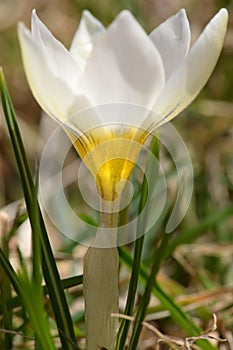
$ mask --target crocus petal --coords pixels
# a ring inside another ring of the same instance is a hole
[[[75,97],[73,92],[68,84],[69,81],[65,82],[59,77],[55,76],[54,72],[50,68],[50,66],[40,49],[40,48],[32,37],[30,31],[25,27],[23,23],[19,23],[18,28],[18,32],[21,48],[24,66],[29,84],[34,96],[40,105],[51,117],[55,117],[59,119],[64,120],[68,114],[68,112],[72,105]]]
[[[82,73],[82,69],[70,54],[68,50],[56,39],[48,29],[40,20],[36,14],[35,9],[32,12],[31,35],[34,42],[39,48],[41,51],[40,55],[46,55],[47,64],[49,68],[56,76],[65,81],[67,81],[72,88],[75,89],[79,77]]]
[[[82,64],[83,68],[85,68],[86,62],[89,57],[91,51],[98,40],[105,32],[105,28],[100,21],[97,20],[89,11],[85,10],[82,15],[81,21],[75,34],[71,44],[70,51],[72,55],[78,62]]]
[[[227,26],[228,14],[226,10],[222,8],[208,24],[190,51],[185,62],[169,80],[159,95],[156,102],[154,109],[157,113],[161,114],[167,121],[173,118],[182,111],[185,107],[191,103],[206,83],[210,76],[215,66],[220,54],[222,48]]]
[[[80,91],[89,98],[94,105],[118,102],[133,103],[147,107],[151,107],[164,83],[164,70],[160,55],[150,39],[133,17],[128,11],[122,11],[116,19],[108,28],[105,35],[99,39],[94,48],[87,63],[86,69],[83,77],[80,81]]]
[[[184,9],[181,9],[176,15],[172,16],[151,32],[150,37],[153,42],[158,50],[162,58],[165,70],[166,80],[171,76],[184,61],[188,52],[190,44],[190,29],[188,20]]]

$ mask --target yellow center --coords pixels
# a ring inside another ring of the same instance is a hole
[[[74,135],[70,135],[73,140],[76,149],[95,179],[98,192],[105,201],[115,201],[121,193],[124,187],[124,183],[129,177],[134,167],[142,145],[148,133],[144,130],[129,126],[119,127],[118,125],[114,126],[101,126],[93,129],[74,139]]]

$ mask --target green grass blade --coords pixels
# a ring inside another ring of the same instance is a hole
[[[134,307],[136,293],[138,282],[142,252],[144,240],[144,233],[142,236],[142,233],[145,229],[147,217],[144,215],[139,217],[137,228],[137,236],[141,237],[136,240],[134,248],[134,256],[131,276],[129,286],[128,293],[125,310],[125,315],[132,315]],[[154,166],[153,157],[158,158],[159,154],[159,142],[157,138],[153,136],[150,147],[150,152],[148,158],[146,169],[142,185],[142,187],[139,208],[139,214],[149,201],[150,194],[148,192],[149,183],[153,182],[154,178],[155,180],[157,176]],[[130,325],[130,321],[122,319],[118,332],[117,337],[117,341],[116,350],[124,349]]]
[[[186,330],[187,334],[193,336],[199,336],[202,332],[202,330],[197,326],[196,325],[188,315],[182,311],[182,310],[167,293],[166,294],[163,290],[155,280],[154,285],[152,292],[159,299],[161,303],[164,307],[165,308],[170,311],[171,316],[182,328]],[[206,350],[217,350],[217,348],[211,344],[208,340],[201,340],[197,341],[197,343],[200,347],[201,349]],[[185,324],[186,321],[186,326]]]
[[[3,316],[1,320],[1,325],[0,327],[7,330],[12,329],[12,314],[7,308],[7,307],[8,295],[5,295],[5,293],[4,289],[1,284],[0,287],[1,302],[3,311]],[[0,341],[0,347],[1,349],[1,344],[7,349],[12,349],[13,337],[13,335],[9,333],[5,333],[4,335],[3,333],[4,339],[3,344],[2,343],[2,341]],[[4,279],[6,278],[3,273]]]
[[[172,239],[166,250],[165,259],[169,257],[178,246],[182,244],[188,244],[192,242],[196,239],[207,230],[214,227],[220,222],[222,222],[228,218],[233,214],[233,205],[231,205],[227,207],[212,214],[206,218],[202,220],[199,224],[192,228],[179,233],[176,237]]]
[[[147,308],[149,304],[152,289],[153,289],[155,278],[159,270],[167,245],[169,238],[170,238],[168,234],[164,234],[160,245],[155,251],[153,258],[153,264],[151,270],[151,272],[147,281],[144,293],[140,302],[137,312],[129,345],[128,350],[135,350],[137,347],[138,342],[142,328],[142,322],[143,322],[146,315]]]
[[[55,350],[48,328],[43,308],[43,303],[42,298],[38,293],[38,285],[33,282],[35,281],[30,282],[26,273],[22,279],[22,274],[18,276],[15,272],[12,266],[7,258],[3,252],[0,247],[0,265],[9,281],[10,281],[20,299],[20,301],[29,315],[30,316],[30,320],[36,333],[39,337],[44,350]],[[3,315],[10,314],[6,303],[5,305],[2,306],[3,310]],[[4,325],[7,329],[11,330],[13,328],[5,323]]]
[[[220,221],[224,219],[231,214],[233,210],[233,206],[230,206],[222,212],[212,215],[194,228],[190,230],[182,232],[173,240],[172,240],[170,245],[167,244],[172,235],[163,234],[163,239],[161,247],[162,249],[159,248],[155,253],[153,266],[148,281],[146,285],[145,291],[140,303],[137,313],[129,346],[129,350],[133,350],[136,349],[140,334],[141,330],[141,325],[146,315],[146,311],[149,303],[151,293],[158,269],[162,261],[165,257],[167,258],[175,248],[179,245],[183,243],[189,243],[195,239],[206,229],[211,225],[215,224]]]
[[[22,301],[29,316],[29,318],[35,332],[36,336],[39,340],[41,345],[41,349],[46,350],[56,350],[51,336],[49,330],[47,319],[44,312],[42,295],[38,295],[38,288],[37,281],[34,281],[34,277],[31,281],[29,277],[25,271],[21,271],[18,276],[21,290],[21,295]]]
[[[75,286],[80,285],[83,283],[83,275],[79,275],[77,276],[71,277],[64,279],[61,280],[62,288],[64,289],[68,289]],[[7,301],[7,305],[6,305],[8,310],[22,306],[22,304],[21,299],[17,296],[16,296]],[[46,285],[42,287],[44,297],[46,295],[48,295],[48,289]],[[3,308],[1,304],[0,307],[0,315],[3,314]],[[1,250],[0,251],[0,265],[2,265]],[[15,274],[16,279],[17,279],[17,275]],[[11,278],[10,280],[13,285]],[[18,293],[16,289],[17,294],[19,294],[19,291]],[[9,273],[7,277],[9,278]],[[7,260],[6,258],[6,262],[8,262]]]
[[[3,316],[0,320],[0,327],[6,329],[12,329],[12,323],[13,315],[11,311],[12,310],[8,311],[6,306],[8,301],[12,299],[12,289],[11,284],[4,270],[0,263],[0,303],[3,309]],[[6,213],[0,211],[0,246],[7,259],[9,259],[9,239],[10,241],[9,234],[7,225],[8,219]],[[7,333],[3,334],[0,334],[0,344],[3,344],[7,349],[11,349],[12,345],[12,341],[13,339],[12,334]]]
[[[74,332],[73,325],[69,309],[61,283],[55,260],[52,251],[44,223],[37,200],[35,187],[28,163],[26,155],[16,118],[14,110],[6,84],[2,70],[0,70],[0,85],[2,101],[4,111],[16,160],[20,176],[26,204],[30,221],[31,223],[33,234],[38,234],[41,240],[42,254],[42,265],[44,277],[47,285],[54,313],[58,328],[60,331],[60,337],[62,344],[63,350],[70,350],[74,348],[67,339],[71,339],[72,342],[76,342]]]
[[[11,228],[10,229],[8,233],[9,239],[11,239],[15,234],[20,226],[25,222],[28,217],[28,213],[27,212],[23,213],[21,213],[17,212],[15,217],[14,220],[14,221]]]
[[[12,328],[12,314],[11,310],[8,309],[8,303],[9,303],[11,299],[6,299],[5,293],[4,286],[8,281],[9,285],[11,283],[15,290],[18,295],[19,295],[20,291],[20,287],[18,279],[18,277],[4,252],[0,246],[0,267],[1,279],[2,279],[0,287],[1,301],[2,325],[1,323],[2,328],[9,330],[13,329]],[[5,345],[4,345],[6,349],[10,349],[12,348],[12,344],[13,338],[11,334],[6,333],[5,336]]]
[[[172,318],[181,328],[185,330],[188,336],[198,336],[201,334],[202,330],[198,327],[196,325],[188,314],[183,311],[180,306],[176,304],[172,298],[166,293],[163,290],[155,280],[153,285],[152,292],[160,301],[164,308],[169,311]],[[119,251],[120,253],[120,261],[126,265],[130,270],[133,263],[133,258],[126,248],[120,247]],[[142,284],[146,285],[147,281],[148,281],[149,275],[145,266],[145,265],[141,264],[140,275],[140,279]],[[217,349],[208,342],[210,341],[202,341],[200,342],[202,350],[215,350]]]
[[[10,281],[15,291],[19,296],[20,294],[20,287],[18,279],[18,277],[12,266],[1,248],[0,246],[0,263],[1,267],[4,271],[6,275]]]

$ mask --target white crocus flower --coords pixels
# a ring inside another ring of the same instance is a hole
[[[158,27],[148,36],[129,11],[122,11],[107,29],[87,11],[84,12],[69,51],[56,39],[32,11],[31,32],[21,22],[18,30],[25,70],[32,91],[37,101],[46,113],[63,125],[71,138],[76,148],[95,178],[97,187],[102,199],[100,225],[95,239],[111,240],[110,248],[102,249],[90,247],[85,258],[84,269],[84,286],[87,339],[87,350],[99,348],[111,350],[115,349],[116,327],[116,320],[110,316],[118,311],[118,252],[109,233],[113,231],[113,240],[118,222],[117,211],[105,210],[104,204],[115,203],[122,193],[116,191],[116,187],[119,182],[128,178],[134,166],[142,144],[151,130],[176,116],[180,112],[193,100],[206,83],[215,66],[221,51],[226,31],[228,15],[226,10],[222,9],[209,23],[190,50],[190,29],[185,10],[181,10]],[[116,209],[113,204],[111,209]]]
[[[228,15],[226,9],[221,9],[217,14],[208,24],[192,48],[190,50],[190,30],[186,12],[182,9],[159,26],[148,36],[129,11],[123,10],[107,29],[95,18],[88,11],[84,11],[77,31],[74,36],[70,50],[66,49],[51,33],[39,19],[34,9],[32,13],[31,32],[20,22],[18,30],[24,65],[29,84],[36,99],[42,108],[51,116],[62,122],[66,121],[87,107],[111,103],[128,103],[142,106],[152,110],[166,120],[172,119],[186,107],[196,96],[206,83],[215,66],[221,51],[226,30]],[[107,120],[100,116],[97,123],[103,123],[118,122],[109,116]],[[130,122],[125,115],[125,120],[119,115],[119,122]],[[139,126],[143,125],[143,119],[135,121]],[[80,129],[82,129],[82,121],[80,121]]]
[[[77,150],[96,180],[98,188],[104,198],[110,200],[114,199],[113,188],[121,179],[127,179],[137,158],[140,147],[151,130],[176,116],[180,112],[193,100],[206,83],[215,66],[221,51],[226,30],[228,15],[226,10],[222,9],[209,23],[190,50],[190,30],[185,11],[183,9],[163,23],[148,36],[131,14],[124,9],[107,29],[95,18],[88,11],[84,11],[79,27],[75,34],[69,51],[57,40],[39,19],[33,9],[32,16],[31,32],[20,22],[18,30],[25,70],[32,91],[40,106],[54,119],[65,126]],[[111,149],[118,149],[118,154],[105,153],[101,147],[95,147],[106,141],[120,138],[126,141]],[[122,159],[128,157],[132,160],[126,165],[123,161],[116,165],[111,162],[105,167],[101,168],[111,157]],[[114,174],[114,182],[106,187],[107,173],[112,178],[110,168],[119,168],[118,175]],[[125,148],[130,149],[132,139],[139,145],[126,155]],[[104,109],[105,113],[96,107],[102,105],[109,106]],[[103,182],[105,189],[109,188],[108,193],[103,193]]]

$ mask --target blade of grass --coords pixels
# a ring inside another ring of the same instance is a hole
[[[146,285],[145,291],[138,308],[133,328],[132,335],[130,339],[129,350],[136,350],[140,334],[142,327],[142,323],[146,315],[147,308],[150,300],[150,297],[153,286],[153,284],[161,262],[167,254],[167,249],[169,237],[170,239],[172,235],[163,235],[162,243],[158,250],[155,252],[154,261],[150,275]],[[202,231],[199,230],[207,227],[205,226],[210,224],[210,220],[206,220],[204,224],[198,226],[198,231],[197,228],[193,231],[193,235],[191,235],[191,238],[195,237],[197,239],[196,235]],[[191,239],[186,233],[183,234],[183,238]],[[218,219],[222,219],[222,215],[218,215]],[[181,241],[179,238],[178,242],[180,245]],[[228,210],[227,213],[231,213],[231,210]],[[173,247],[177,247],[174,244]],[[180,234],[179,237],[180,239]],[[176,243],[177,245],[177,240]]]
[[[83,275],[79,275],[77,276],[71,277],[61,280],[62,288],[64,289],[68,289],[75,286],[79,285],[83,283]],[[7,301],[7,303],[6,305],[8,310],[22,306],[22,304],[21,299],[17,296],[16,296]],[[44,297],[45,296],[48,294],[48,289],[46,285],[42,287]],[[0,249],[0,265],[2,265],[2,253]],[[1,305],[0,306],[0,316],[3,312],[3,309]],[[12,280],[11,278],[10,280],[13,286]],[[17,278],[17,276],[15,273],[15,277]],[[16,292],[18,295],[17,289]],[[7,277],[9,278],[9,274]]]
[[[212,214],[211,215],[204,219],[197,225],[195,227],[188,230],[182,232],[182,231],[174,238],[172,240],[168,246],[166,251],[165,258],[165,259],[169,257],[178,246],[182,244],[188,244],[192,242],[199,237],[202,233],[211,228],[215,227],[216,224],[225,220],[233,214],[233,205],[231,205],[227,207]]]
[[[5,279],[1,285],[3,301],[2,310],[3,308],[3,313],[4,329],[12,330],[12,324],[10,316],[11,314],[7,307],[7,300],[4,301],[5,297],[4,288],[5,283],[11,282],[26,311],[29,316],[31,324],[36,333],[37,336],[40,340],[42,350],[55,350],[55,348],[49,330],[43,307],[43,299],[41,281],[41,277],[40,266],[36,267],[38,270],[38,275],[33,274],[32,279],[29,278],[25,262],[19,249],[18,250],[18,254],[21,268],[21,272],[17,275],[9,261],[7,253],[9,251],[4,252],[2,248],[0,250],[0,266],[3,273],[1,277]],[[8,335],[6,346],[7,349],[11,349],[12,337],[12,333],[7,331],[4,335]],[[36,264],[40,264],[39,260]],[[39,244],[40,242],[35,243]]]
[[[42,265],[44,277],[47,285],[54,313],[62,344],[63,350],[70,350],[74,348],[65,337],[69,338],[75,343],[75,338],[72,320],[60,279],[56,264],[46,230],[45,226],[36,196],[36,192],[33,180],[27,160],[25,151],[20,133],[11,99],[8,91],[2,69],[0,69],[0,85],[2,101],[4,111],[16,160],[20,176],[29,217],[34,235],[39,235],[41,241],[42,251]],[[34,218],[39,213],[39,218]],[[66,337],[62,335],[66,333]]]
[[[4,290],[2,287],[3,286],[0,286],[1,302],[3,310],[3,316],[1,321],[1,325],[0,327],[3,329],[12,329],[12,313],[9,313],[9,312],[6,306],[8,299]],[[1,341],[0,343],[4,346],[5,349],[12,349],[13,337],[11,333],[6,333],[2,335],[4,336],[3,345]]]
[[[183,311],[179,305],[175,303],[173,299],[166,293],[163,290],[159,285],[155,279],[154,281],[152,291],[153,295],[158,298],[165,309],[169,311],[171,316],[176,323],[183,329],[184,329],[189,336],[198,336],[201,334],[202,330],[198,327],[196,325],[188,314]],[[123,263],[131,270],[133,262],[133,258],[126,248],[122,247],[119,247],[120,261]],[[141,264],[140,273],[140,279],[142,284],[146,285],[147,281],[148,281],[149,275],[145,266],[146,265]],[[201,348],[204,350],[217,350],[214,346],[207,341],[201,341]]]
[[[134,306],[136,293],[138,282],[142,252],[144,240],[144,234],[141,233],[145,230],[146,225],[147,217],[146,215],[141,215],[138,220],[137,229],[137,237],[141,237],[136,240],[134,248],[134,256],[131,275],[128,292],[125,310],[125,315],[132,315]],[[156,172],[158,172],[158,169],[154,170],[154,157],[158,158],[159,154],[159,142],[157,138],[153,136],[150,147],[150,152],[148,158],[145,174],[143,180],[140,200],[139,207],[139,215],[141,212],[149,202],[150,196],[148,192],[149,183],[153,182],[153,178],[156,179]],[[130,320],[122,319],[118,332],[117,337],[117,341],[116,350],[124,349],[130,325]]]
[[[8,234],[9,238],[9,239],[14,236],[20,226],[25,222],[28,217],[28,213],[26,212],[21,214],[18,212],[17,212],[12,226]]]
[[[47,319],[43,307],[43,302],[42,295],[40,295],[40,288],[38,291],[38,283],[34,280],[34,276],[31,281],[26,271],[27,270],[22,270],[18,276],[20,287],[20,295],[22,299],[23,304],[28,315],[31,323],[35,332],[36,336],[39,340],[41,345],[41,349],[46,350],[55,350],[55,347],[52,338],[50,334]]]
[[[12,316],[13,318],[12,312],[8,312],[6,305],[7,301],[11,299],[12,295],[11,290],[11,286],[10,282],[5,273],[4,269],[0,266],[0,303],[3,307],[3,316],[0,320],[0,327],[6,329],[12,329]],[[9,245],[8,222],[9,218],[6,212],[0,210],[0,246],[4,253],[7,259],[9,258]],[[11,349],[12,345],[12,341],[13,339],[12,334],[6,333],[4,334],[0,334],[0,342],[2,345],[2,340],[6,349]]]
[[[152,290],[154,285],[155,278],[159,270],[167,245],[168,241],[170,237],[168,234],[163,234],[161,242],[159,246],[155,251],[153,258],[153,263],[149,277],[146,284],[145,290],[139,305],[135,319],[135,320],[131,337],[130,336],[130,341],[129,345],[128,350],[136,350],[142,328],[142,322],[143,322],[146,315],[147,308],[149,304]]]
[[[39,211],[39,207],[37,203],[38,181],[38,172],[36,175],[36,179],[33,191],[34,191],[33,196],[34,197],[33,202],[34,204],[32,208],[35,211],[33,216],[35,221],[35,234],[32,235],[32,266],[33,264],[32,274],[33,284],[37,285],[37,286],[42,298],[42,283],[41,262],[41,244],[39,232],[40,230],[40,226],[39,217],[40,219]]]
[[[0,246],[0,264],[6,275],[10,281],[17,295],[20,295],[20,287],[18,279],[18,277],[12,266],[9,261],[5,255],[3,251]]]
[[[1,267],[4,271],[7,277],[10,281],[17,294],[20,299],[20,304],[24,304],[23,305],[29,316],[34,329],[39,337],[43,346],[42,350],[55,350],[48,328],[43,309],[43,303],[42,298],[38,294],[38,286],[33,279],[31,284],[26,273],[26,269],[23,265],[24,272],[18,276],[14,270],[8,259],[0,247],[0,263]],[[3,312],[8,313],[8,309],[7,304],[3,306]],[[9,325],[5,324],[6,329],[10,330],[13,328]]]

